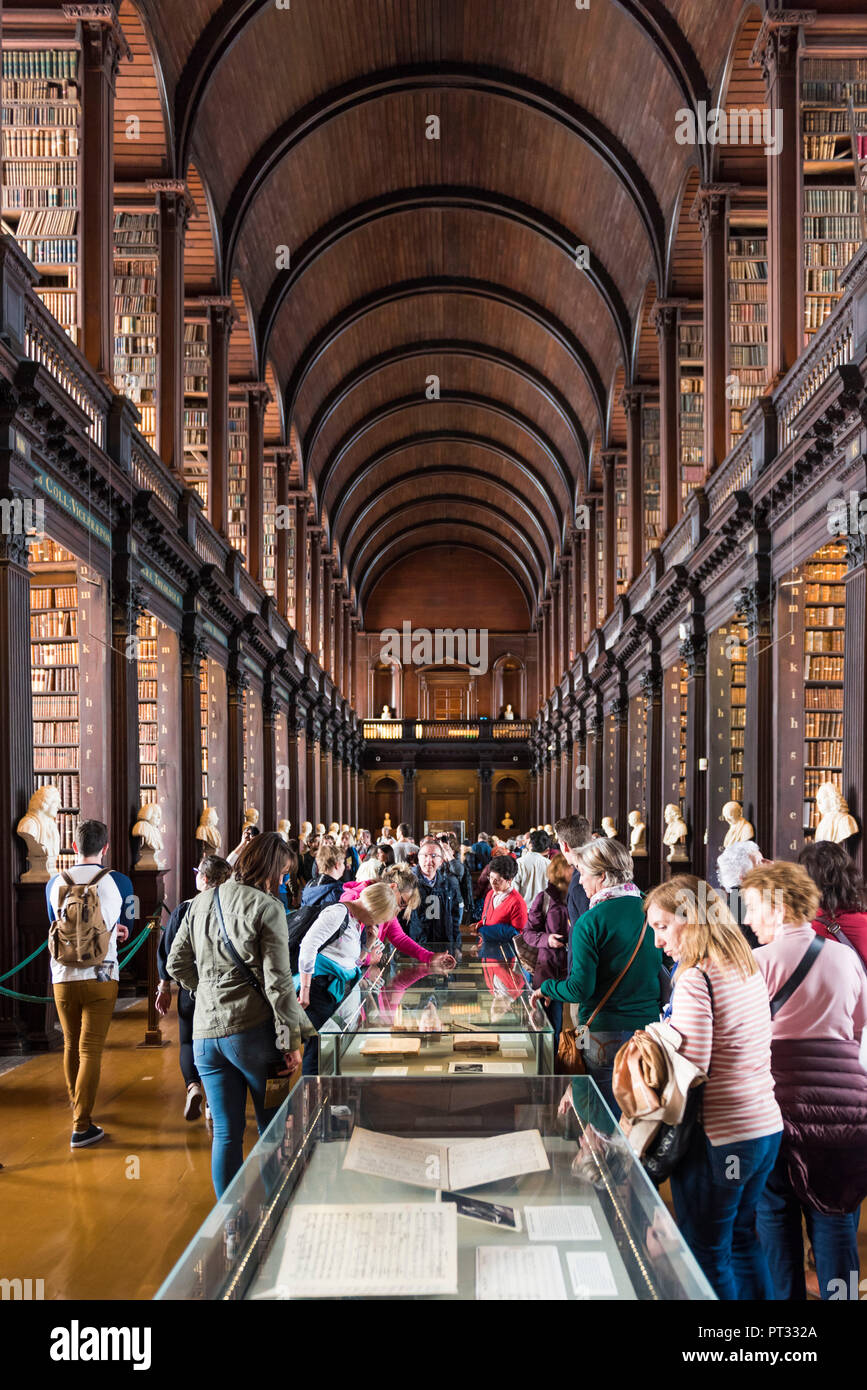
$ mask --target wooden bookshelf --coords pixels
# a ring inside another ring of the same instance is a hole
[[[800,70],[802,165],[802,229],[804,268],[804,333],[806,342],[823,323],[840,297],[839,275],[858,250],[865,229],[864,162],[867,157],[867,56],[848,58],[803,58]]]
[[[741,624],[730,624],[727,633],[727,651],[730,669],[730,799],[743,804],[744,782],[744,762],[746,719],[746,673],[748,632]]]
[[[156,618],[147,613],[138,618],[137,629],[138,646],[137,661],[139,737],[140,779],[140,803],[156,804],[158,799],[158,737],[159,725],[158,624]]]
[[[678,760],[678,795],[681,814],[686,820],[687,798],[687,706],[687,672],[685,664],[681,662],[678,676],[679,694]]]
[[[626,455],[620,455],[614,467],[615,505],[615,579],[616,593],[619,595],[625,592],[629,583],[629,526],[628,503],[628,473]]]
[[[58,819],[61,849],[58,866],[67,869],[74,861],[73,839],[80,812],[80,655],[78,614],[79,606],[78,577],[75,557],[48,539],[30,546],[30,649],[32,708],[34,789],[54,784],[62,796]]]
[[[242,554],[246,563],[247,545],[247,526],[246,522],[249,433],[248,407],[245,401],[235,401],[230,404],[228,412],[229,451],[228,456],[228,484],[229,488],[227,537],[231,545]]]
[[[844,543],[828,543],[814,554],[804,567],[805,588],[804,657],[804,691],[803,828],[809,834],[818,822],[815,805],[816,792],[821,782],[831,782],[842,792],[843,666],[844,662],[846,549]]]
[[[727,364],[727,378],[735,378],[729,403],[729,447],[733,447],[743,432],[743,417],[750,405],[762,394],[767,380],[768,356],[768,270],[766,226],[759,226],[752,218],[745,219],[734,211],[729,215],[728,238],[728,284],[729,318]]]
[[[152,447],[156,448],[156,412],[158,325],[158,212],[126,211],[116,209],[114,219],[114,378],[116,387],[135,403],[142,415],[140,430]]]
[[[296,529],[294,523],[288,530],[288,565],[287,588],[287,612],[294,617],[295,613],[295,564],[296,542]]]
[[[263,464],[263,537],[262,582],[263,588],[272,598],[276,598],[276,518],[277,496],[277,472],[275,459],[265,456]]]
[[[4,230],[12,233],[41,276],[34,290],[76,345],[81,341],[80,253],[81,157],[81,95],[79,81],[79,54],[77,46],[6,48],[2,61],[2,139],[3,173],[2,211]]]
[[[209,435],[208,398],[210,362],[209,324],[207,318],[186,317],[184,327],[184,373],[183,470],[185,483],[197,492],[206,508],[208,499]]]
[[[641,454],[644,507],[645,555],[660,545],[662,538],[660,482],[660,413],[658,404],[643,404],[641,408]]]
[[[210,697],[209,682],[210,662],[206,659],[200,664],[200,730],[202,785],[202,808],[210,806],[209,797],[209,727]]]
[[[681,499],[685,503],[691,490],[701,485],[704,479],[704,351],[703,328],[700,311],[682,311],[678,327],[679,414],[678,423],[678,446]]]

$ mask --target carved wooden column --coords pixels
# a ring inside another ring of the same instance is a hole
[[[265,830],[275,830],[277,823],[277,722],[279,711],[279,702],[275,696],[270,678],[266,682],[262,703],[263,765],[262,818]]]
[[[224,831],[224,839],[227,849],[232,848],[240,835],[244,814],[244,707],[248,681],[244,672],[239,667],[236,652],[231,659],[227,677],[227,792],[229,822]]]
[[[145,181],[147,189],[156,194],[159,232],[159,327],[157,365],[157,451],[165,464],[179,475],[183,474],[184,329],[184,238],[193,204],[183,179],[153,179]]]
[[[306,817],[315,825],[322,819],[320,749],[319,742],[321,727],[318,712],[312,710],[308,716],[306,743],[307,771],[307,806]]]
[[[290,527],[294,519],[294,507],[290,505],[289,494],[290,452],[286,450],[278,450],[276,454],[276,553],[275,557],[276,569],[276,604],[279,615],[292,625],[294,615],[289,612],[289,543]]]
[[[774,770],[774,738],[771,733],[775,726],[774,660],[777,651],[772,642],[772,591],[770,537],[766,532],[759,532],[751,544],[761,546],[745,567],[746,584],[739,591],[736,610],[747,628],[748,638],[746,652],[746,723],[744,739],[743,810],[746,817],[754,825],[756,841],[768,856],[773,856],[775,821]],[[849,613],[847,608],[847,644],[849,640]]]
[[[347,696],[351,709],[356,710],[360,702],[360,693],[358,657],[358,633],[360,625],[360,618],[350,615],[349,625],[350,631],[348,677],[348,689]]]
[[[586,636],[587,643],[603,620],[599,613],[598,552],[600,527],[602,523],[600,512],[602,503],[600,494],[588,494],[585,500],[589,506],[589,525],[585,549],[585,564],[586,590],[588,597],[588,618],[589,630]]]
[[[223,537],[227,535],[228,502],[228,403],[229,381],[229,343],[236,315],[230,297],[208,297],[198,301],[208,309],[211,356],[208,384],[209,457],[208,516],[213,527]]]
[[[550,678],[550,686],[552,690],[558,686],[563,670],[563,664],[561,644],[561,584],[559,576],[552,578],[550,586],[550,608],[549,612],[550,634],[549,640],[551,657]]]
[[[81,143],[82,198],[79,214],[81,238],[81,260],[82,350],[93,367],[109,380],[113,380],[113,274],[114,106],[115,85],[121,59],[133,58],[113,8],[99,3],[77,7],[81,23],[82,138]]]
[[[323,555],[322,560],[322,590],[323,594],[322,617],[322,634],[321,638],[322,650],[321,664],[323,671],[333,679],[333,608],[332,601],[334,561],[332,555]]]
[[[179,807],[181,855],[178,880],[182,886],[182,897],[193,880],[193,872],[200,858],[201,846],[195,835],[203,805],[202,798],[201,664],[207,657],[207,647],[201,635],[194,615],[187,615],[192,621],[185,621],[180,643],[181,665],[181,794]],[[227,853],[232,846],[226,845]]]
[[[343,677],[343,646],[344,624],[343,601],[343,580],[338,577],[333,580],[332,586],[333,634],[332,659],[332,678],[336,687],[341,694],[345,696]]]
[[[867,741],[864,736],[867,725],[867,685],[864,672],[867,661],[867,537],[859,533],[847,535],[848,567],[845,581],[846,619],[846,633],[844,658],[842,786],[850,812],[858,821],[862,832],[848,847],[863,874],[867,868],[867,857],[864,846],[864,827],[867,814]]]
[[[660,420],[659,440],[660,458],[660,500],[661,528],[663,537],[675,526],[682,510],[679,474],[678,435],[680,400],[678,349],[678,310],[682,301],[675,300],[667,301],[659,300],[654,308],[652,319],[657,333],[659,354],[659,398]]]
[[[137,620],[144,611],[143,592],[136,582],[138,568],[130,552],[130,537],[128,525],[119,527],[115,534],[115,551],[112,562],[111,646],[109,654],[111,711],[109,723],[112,753],[109,772],[111,795],[107,820],[112,851],[112,862],[119,871],[128,873],[133,865],[135,850],[131,836],[140,803],[138,700],[138,659]],[[97,718],[102,720],[104,712],[96,710]]]
[[[307,529],[310,537],[310,548],[311,576],[310,580],[311,596],[311,631],[310,650],[316,662],[324,666],[321,655],[322,635],[320,624],[320,600],[323,564],[321,554],[321,527],[311,526]]]
[[[604,720],[598,701],[594,701],[593,711],[587,719],[587,751],[588,783],[586,801],[586,813],[592,828],[598,827],[604,812],[603,804],[604,788]]]
[[[628,733],[628,722],[629,704],[623,685],[622,693],[613,700],[610,710],[614,726],[614,783],[616,794],[616,804],[610,812],[614,818],[619,840],[628,847],[629,843],[629,835],[627,826],[628,804],[628,760],[629,756]]]
[[[334,808],[333,765],[333,735],[331,730],[327,725],[323,725],[320,743],[320,816],[327,826],[335,819]]]
[[[644,700],[646,716],[646,781],[645,804],[648,884],[652,886],[660,882],[663,876],[663,852],[664,816],[662,777],[663,724],[662,675],[655,657],[648,655],[649,668],[642,674],[639,682]]]
[[[543,681],[542,679],[543,696],[542,700],[546,700],[552,689],[551,671],[553,663],[551,653],[551,601],[549,596],[542,600],[541,606],[542,614],[541,640]]]
[[[751,55],[750,63],[761,66],[767,91],[767,108],[771,113],[772,131],[779,146],[767,159],[768,219],[768,355],[769,379],[773,384],[795,363],[803,343],[801,311],[804,274],[799,249],[799,191],[801,150],[797,74],[797,57],[800,27],[815,22],[815,11],[788,10],[765,15]]]
[[[728,195],[737,186],[733,184],[708,184],[698,189],[691,211],[692,218],[700,223],[703,249],[704,407],[704,459],[706,475],[710,476],[726,457],[727,429],[726,369],[728,329],[727,257],[726,232]]]
[[[573,531],[572,542],[573,552],[572,575],[575,638],[575,655],[583,651],[586,644],[583,621],[583,593],[584,563],[583,554],[586,544],[586,531],[577,528]]]
[[[479,770],[479,785],[480,789],[479,810],[481,826],[490,834],[493,830],[492,821],[492,799],[491,795],[493,770],[490,766],[482,765]]]
[[[305,622],[305,614],[307,579],[307,542],[308,530],[307,511],[308,501],[306,493],[299,492],[294,494],[292,499],[295,507],[295,556],[294,610],[291,621],[302,642],[306,645]]]
[[[616,509],[615,486],[615,461],[618,450],[603,450],[601,455],[603,488],[602,499],[603,553],[603,584],[602,595],[603,621],[613,611],[616,592],[615,572],[616,558]]]
[[[304,819],[311,819],[307,807],[306,744],[306,709],[293,700],[287,713],[288,729],[288,753],[290,773],[289,792],[289,816],[294,833],[300,833],[300,827]]]
[[[706,872],[707,788],[708,783],[707,764],[708,753],[707,744],[706,675],[707,638],[700,620],[696,614],[692,619],[692,630],[680,646],[680,655],[686,666],[687,676],[687,706],[686,797],[689,832],[688,849],[693,873],[703,878]]]
[[[644,533],[644,506],[641,443],[641,392],[636,389],[626,389],[621,395],[620,401],[626,417],[627,492],[629,577],[631,584],[643,569],[645,544]]]
[[[270,388],[264,383],[251,383],[246,386],[248,417],[248,454],[246,510],[247,530],[247,569],[252,578],[261,586],[263,577],[264,517],[264,426],[266,406],[271,399]]]

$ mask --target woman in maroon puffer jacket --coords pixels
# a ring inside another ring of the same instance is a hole
[[[537,951],[536,964],[532,972],[532,987],[537,990],[545,979],[564,980],[568,974],[568,946],[571,925],[568,918],[567,895],[569,885],[574,869],[559,852],[550,862],[548,868],[548,888],[536,896],[529,908],[528,921],[521,936],[525,945]],[[555,1049],[558,1044],[562,1021],[562,1002],[551,999],[543,1001],[555,1035]]]

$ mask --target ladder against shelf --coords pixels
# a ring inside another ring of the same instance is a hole
[[[79,266],[81,260],[79,215],[81,186],[79,54],[76,44],[61,47],[52,46],[4,49],[2,60],[2,138],[3,172],[2,211],[4,230],[12,234],[40,274],[34,291],[75,344],[80,345],[81,317]]]
[[[126,211],[116,208],[114,218],[114,349],[113,367],[115,386],[136,405],[141,415],[140,430],[152,448],[156,448],[156,403],[158,335],[158,214],[154,211]]]

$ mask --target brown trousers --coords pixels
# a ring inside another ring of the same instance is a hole
[[[74,1132],[82,1133],[89,1128],[100,1077],[102,1055],[118,992],[118,981],[101,982],[94,980],[53,983],[54,998],[64,1035],[64,1072],[72,1111]]]

